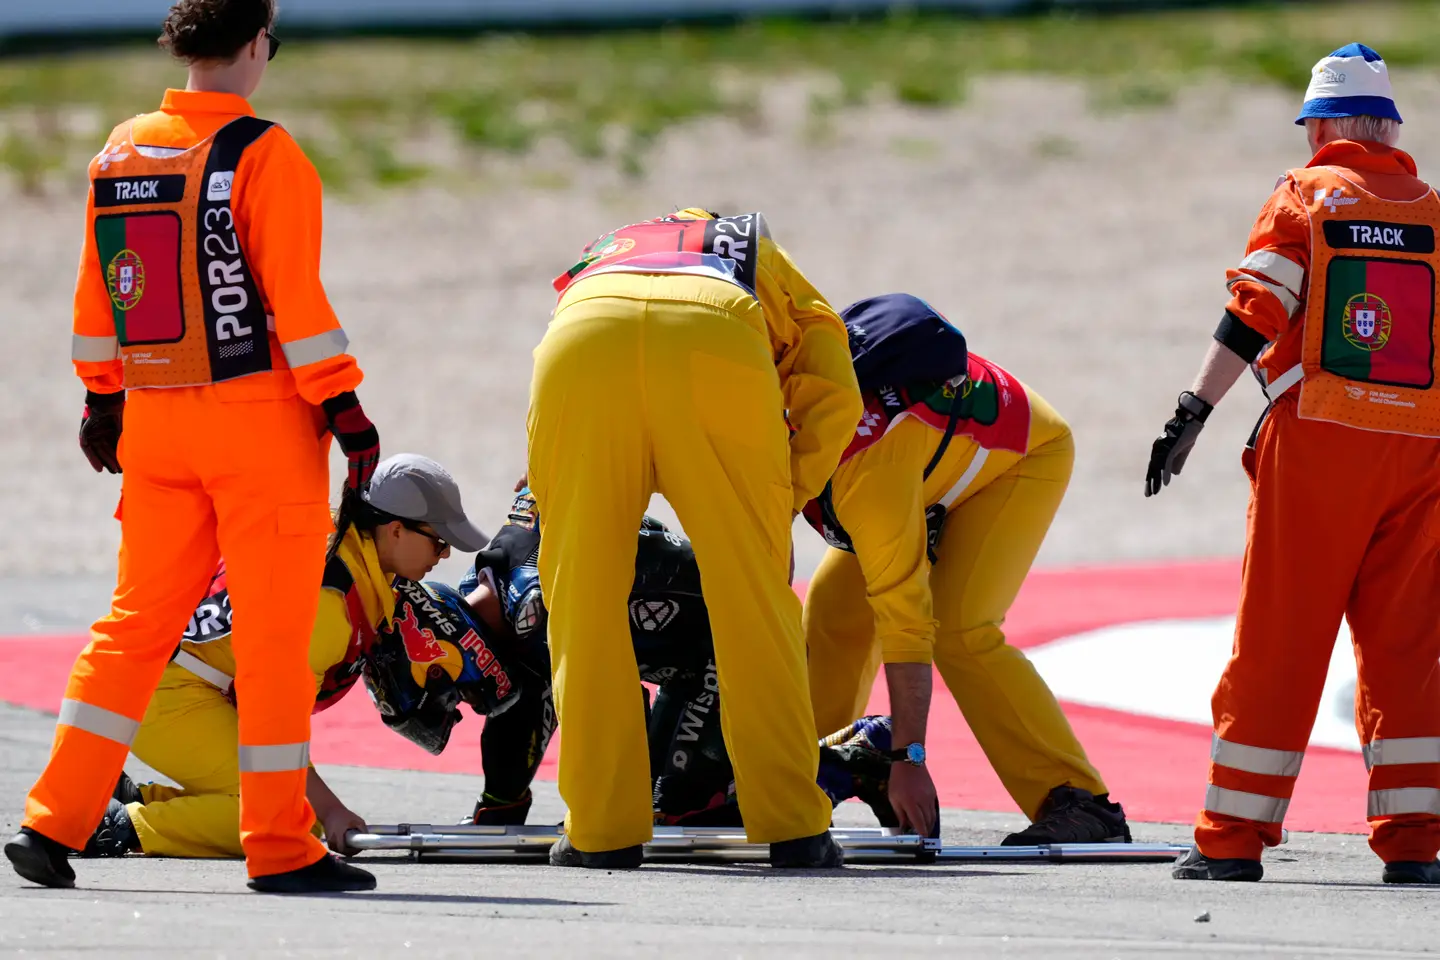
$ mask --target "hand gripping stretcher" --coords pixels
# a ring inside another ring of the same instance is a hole
[[[1189,846],[1163,843],[1101,843],[1030,846],[946,846],[939,840],[877,828],[836,828],[830,831],[845,849],[847,863],[1025,862],[1044,863],[1083,863],[1172,862]],[[418,860],[491,861],[544,860],[550,848],[562,835],[562,827],[537,825],[505,826],[402,824],[369,826],[369,832],[350,831],[345,838],[352,848],[362,851],[406,851]],[[762,861],[768,856],[768,845],[748,843],[742,828],[656,827],[652,841],[645,846],[646,861]]]

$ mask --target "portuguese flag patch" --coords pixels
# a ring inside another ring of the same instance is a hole
[[[1330,262],[1326,278],[1324,330],[1321,365],[1328,372],[1356,381],[1427,389],[1432,384],[1434,364],[1433,322],[1435,278],[1431,268],[1426,262],[1337,257]]]
[[[100,216],[95,219],[95,240],[119,341],[123,345],[166,343],[180,341],[185,331],[179,284],[180,220],[178,214],[169,211],[143,214]]]

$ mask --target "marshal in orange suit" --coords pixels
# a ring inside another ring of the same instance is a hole
[[[1382,58],[1368,47],[1352,43],[1318,62],[1298,122],[1306,126],[1313,158],[1281,178],[1253,228],[1244,257],[1228,275],[1231,299],[1199,377],[1153,448],[1146,493],[1157,493],[1181,467],[1209,411],[1253,360],[1271,403],[1243,460],[1252,484],[1242,588],[1233,655],[1213,696],[1214,732],[1208,790],[1195,830],[1195,846],[1173,869],[1176,879],[1260,880],[1262,848],[1277,844],[1318,708],[1333,645],[1343,617],[1350,625],[1358,666],[1355,720],[1369,775],[1367,814],[1386,883],[1440,883],[1440,585],[1440,394],[1436,311],[1440,199],[1407,154],[1395,148],[1400,123]]]
[[[351,486],[363,484],[378,458],[378,437],[352,392],[362,376],[319,280],[321,193],[315,169],[283,128],[256,118],[248,102],[276,48],[272,0],[182,0],[171,9],[161,41],[190,66],[187,90],[168,90],[158,111],[120,123],[90,166],[88,217],[74,306],[73,361],[88,393],[80,443],[95,469],[122,473],[120,573],[110,614],[97,621],[67,683],[50,762],[27,798],[22,830],[4,848],[19,875],[46,886],[74,886],[67,853],[82,848],[109,808],[129,748],[166,664],[222,553],[228,566],[239,713],[240,827],[252,888],[272,893],[370,889],[373,876],[332,858],[310,831],[316,819],[305,795],[314,689],[306,655],[330,529],[327,425],[349,457]]]

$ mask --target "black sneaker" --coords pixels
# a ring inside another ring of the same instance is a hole
[[[641,867],[644,859],[643,846],[637,845],[613,850],[594,852],[584,852],[573,846],[568,835],[564,835],[550,848],[549,862],[552,866],[615,870],[634,869]]]
[[[115,799],[111,799],[101,821],[80,854],[81,858],[120,857],[141,849],[139,840],[125,804]]]
[[[338,857],[328,853],[314,863],[302,868],[281,873],[253,877],[248,882],[249,888],[259,892],[285,894],[305,894],[368,891],[376,888],[376,880],[373,874],[345,862]]]
[[[1400,884],[1418,884],[1431,885],[1440,884],[1440,862],[1432,861],[1427,862],[1417,861],[1393,861],[1385,864],[1382,876],[1383,883]]]
[[[1131,836],[1121,804],[1110,802],[1108,794],[1096,795],[1079,788],[1061,786],[1051,791],[1041,808],[1039,817],[1024,830],[1007,836],[1001,843],[1005,846],[1020,846],[1112,842],[1131,842]]]
[[[126,773],[122,771],[112,795],[113,799],[117,800],[123,804],[144,803],[144,799],[138,786]]]
[[[769,860],[772,867],[786,869],[833,869],[843,867],[844,850],[828,831],[813,836],[778,842],[770,844]]]
[[[50,839],[27,827],[23,827],[4,847],[4,852],[17,873],[23,878],[39,885],[56,888],[73,888],[75,884],[75,875],[67,860],[71,848]]]
[[[1263,878],[1263,866],[1261,861],[1242,858],[1208,858],[1194,846],[1176,861],[1172,874],[1173,879],[1245,882],[1256,882]]]

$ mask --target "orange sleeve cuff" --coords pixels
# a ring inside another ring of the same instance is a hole
[[[118,360],[102,362],[75,361],[74,366],[77,374],[87,389],[96,393],[115,393],[124,389],[123,372],[123,363]]]

